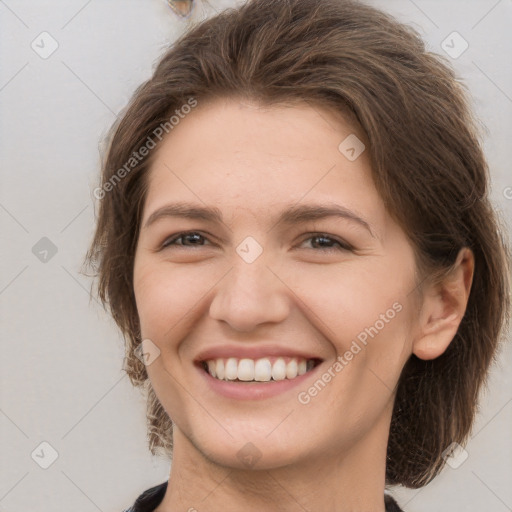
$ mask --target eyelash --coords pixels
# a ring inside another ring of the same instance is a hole
[[[326,234],[320,232],[316,233],[309,233],[311,236],[302,240],[302,242],[318,238],[330,240],[339,245],[339,248],[333,247],[326,247],[315,250],[327,251],[325,252],[336,251],[353,251],[354,247],[342,240],[337,239]],[[207,238],[196,231],[189,231],[187,232],[182,232],[172,236],[164,241],[161,247],[162,250],[173,245],[184,247],[194,247],[194,244],[188,246],[181,244],[175,244],[176,241],[189,235],[197,235],[206,240]],[[200,244],[195,246],[201,246]],[[310,248],[314,250],[316,248]]]

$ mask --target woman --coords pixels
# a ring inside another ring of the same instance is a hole
[[[438,56],[428,53],[416,32],[374,8],[352,1],[254,0],[197,25],[167,50],[150,79],[140,87],[112,132],[100,185],[94,195],[101,201],[96,233],[87,257],[99,273],[99,293],[125,336],[127,351],[125,368],[133,384],[147,389],[149,447],[154,455],[161,449],[173,460],[169,479],[142,494],[130,511],[379,511],[401,510],[385,490],[388,485],[425,486],[439,473],[450,454],[467,441],[477,407],[477,398],[499,343],[509,311],[508,250],[488,198],[488,169],[464,92],[451,69]]]

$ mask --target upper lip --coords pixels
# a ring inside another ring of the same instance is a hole
[[[257,359],[269,356],[280,357],[278,356],[288,357],[292,357],[308,359],[321,359],[318,355],[311,352],[293,349],[289,347],[283,347],[275,345],[260,345],[254,347],[235,345],[221,345],[223,346],[209,347],[199,352],[194,361],[201,362],[221,358],[234,358],[241,359],[245,358],[252,359]]]

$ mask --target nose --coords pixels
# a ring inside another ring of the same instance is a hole
[[[226,323],[233,329],[240,332],[247,332],[251,331],[261,324],[282,322],[288,316],[290,307],[290,300],[287,292],[288,288],[278,276],[276,272],[270,269],[262,257],[251,263],[247,263],[236,255],[234,266],[220,282],[210,305],[209,313],[212,318]]]

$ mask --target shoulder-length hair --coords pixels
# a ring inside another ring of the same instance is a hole
[[[485,382],[506,326],[510,309],[510,253],[489,198],[489,173],[479,138],[479,126],[472,114],[466,90],[445,58],[427,51],[419,33],[381,11],[353,0],[252,0],[236,9],[229,9],[192,27],[171,46],[160,59],[151,78],[141,85],[109,133],[100,186],[94,193],[100,200],[96,231],[85,261],[98,273],[98,296],[114,317],[126,340],[125,369],[133,385],[147,389],[148,446],[154,455],[161,448],[172,456],[172,422],[153,392],[143,362],[135,355],[141,341],[132,278],[135,253],[150,164],[164,132],[170,133],[173,121],[188,111],[184,106],[225,97],[242,97],[267,105],[301,101],[337,112],[359,124],[368,139],[374,182],[391,215],[400,224],[414,247],[419,270],[432,282],[449,271],[461,247],[469,247],[475,255],[475,272],[466,312],[455,336],[445,352],[434,360],[422,360],[412,354],[403,369],[397,386],[387,451],[386,484],[400,484],[414,489],[425,485],[444,467],[443,451],[453,442],[463,445],[467,441],[477,409],[478,393]]]

